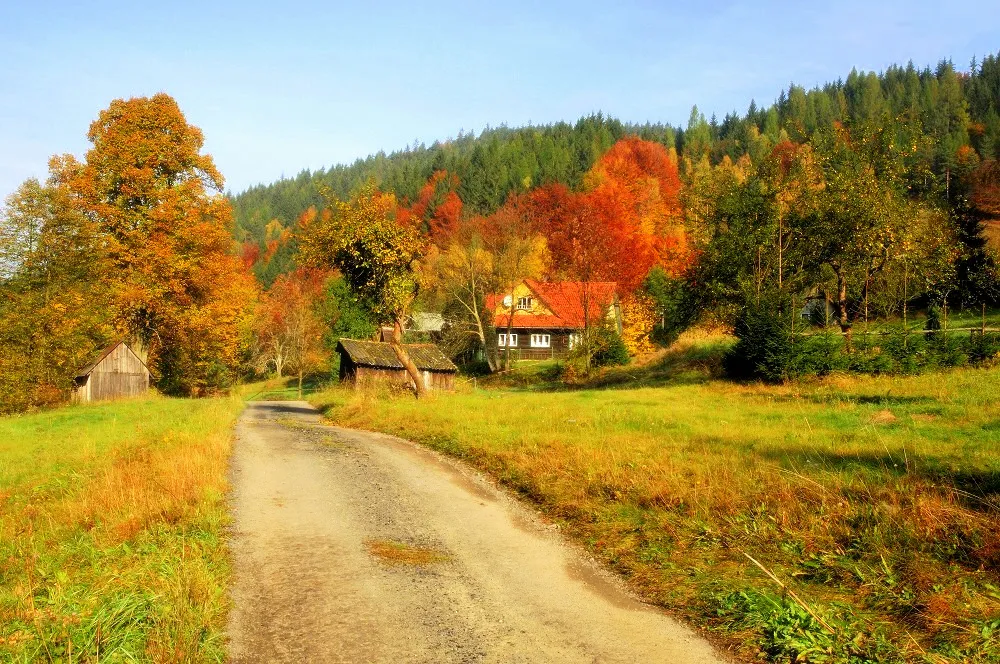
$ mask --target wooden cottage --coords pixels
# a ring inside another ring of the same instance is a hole
[[[143,394],[149,389],[151,373],[141,358],[123,340],[112,344],[100,352],[92,363],[79,371],[75,378],[74,401],[85,402],[112,399]]]
[[[493,294],[487,297],[486,307],[493,313],[493,324],[497,334],[498,349],[502,353],[509,352],[514,359],[537,360],[565,357],[579,340],[588,322],[591,327],[610,325],[621,334],[621,316],[615,282],[542,282],[529,279],[521,282],[505,294]]]
[[[350,383],[355,387],[379,383],[394,385],[413,389],[413,382],[389,343],[341,339],[336,347],[340,357],[340,381]],[[424,386],[429,390],[453,390],[457,367],[435,344],[404,344],[409,356],[423,376]]]

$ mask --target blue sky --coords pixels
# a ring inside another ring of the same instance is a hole
[[[948,57],[964,70],[972,57],[1000,51],[1000,16],[995,1],[970,0],[960,4],[915,1],[814,3],[757,1],[752,3],[543,2],[378,4],[320,2],[162,3],[9,1],[0,3],[0,198],[29,176],[44,178],[48,156],[59,153],[85,154],[87,127],[112,99],[166,92],[176,98],[189,121],[205,131],[206,146],[233,190],[365,156],[503,123],[511,126],[575,119],[598,110],[626,121],[685,124],[694,103],[707,115],[745,110],[751,99],[768,104],[792,81],[808,87],[845,76],[852,67],[876,71],[911,60],[920,67]]]

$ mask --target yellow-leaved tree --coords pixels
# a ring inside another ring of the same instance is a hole
[[[622,339],[630,355],[634,356],[653,352],[655,347],[651,339],[651,335],[658,320],[655,304],[652,298],[641,292],[622,296],[620,302],[622,322]]]
[[[402,332],[408,313],[420,287],[419,261],[428,240],[413,225],[396,221],[397,203],[394,194],[381,192],[370,182],[351,201],[342,201],[329,194],[325,211],[303,225],[300,243],[300,259],[309,266],[335,268],[341,272],[351,289],[368,304],[381,323],[393,324],[392,348],[412,380],[418,397],[427,392],[422,377],[402,343]]]

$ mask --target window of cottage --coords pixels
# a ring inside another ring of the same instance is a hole
[[[508,341],[507,334],[503,333],[498,335],[498,347],[508,347]],[[511,333],[509,341],[509,347],[517,347],[518,343],[518,335],[515,333]]]
[[[532,299],[529,295],[528,297],[519,297],[517,304],[517,310],[530,310],[532,306]]]
[[[546,348],[550,347],[551,343],[551,338],[549,334],[531,334],[531,347],[542,348]]]

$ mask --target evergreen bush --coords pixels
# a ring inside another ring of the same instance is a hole
[[[782,382],[793,374],[795,348],[785,322],[775,311],[767,307],[751,307],[747,306],[738,316],[735,326],[737,342],[723,357],[723,368],[727,375],[734,378],[747,379],[756,378],[771,382]]]
[[[617,366],[629,364],[630,359],[628,349],[621,336],[612,331],[601,331],[600,334],[595,335],[597,339],[596,348],[592,358],[592,363],[594,367],[611,366]]]

